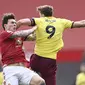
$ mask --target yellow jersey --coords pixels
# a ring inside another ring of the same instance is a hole
[[[34,51],[35,53],[36,54],[43,57],[47,58],[56,59],[56,55],[57,53],[64,45],[62,38],[63,34],[63,31],[68,28],[71,28],[72,24],[72,21],[65,19],[58,18],[52,17],[42,17],[38,18],[34,18],[34,21],[38,28],[37,27],[36,34],[36,42]]]
[[[3,81],[3,72],[0,72],[0,85],[2,85]]]
[[[76,78],[76,85],[85,85],[85,73],[79,73]]]

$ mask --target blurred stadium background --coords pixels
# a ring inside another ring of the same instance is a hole
[[[2,31],[1,22],[2,16],[4,13],[13,12],[16,16],[17,20],[21,18],[34,17],[38,17],[38,13],[36,11],[36,7],[42,5],[47,5],[45,4],[52,5],[54,8],[54,16],[58,17],[65,18],[75,21],[76,20],[81,20],[85,19],[85,0],[0,0],[0,32]],[[73,84],[75,80],[76,75],[79,71],[79,67],[81,62],[85,60],[84,59],[85,54],[84,56],[85,44],[85,29],[81,29],[83,28],[79,29],[72,29],[74,30],[70,29],[65,31],[64,34],[64,38],[63,36],[65,46],[64,47],[58,54],[58,58],[57,62],[58,64],[57,81],[57,85],[73,85]],[[32,53],[33,51],[34,46],[34,42],[24,42],[24,45],[27,51],[29,51],[29,53]],[[19,29],[27,29],[30,27],[22,27]]]

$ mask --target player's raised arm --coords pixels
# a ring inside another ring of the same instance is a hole
[[[80,20],[82,21],[77,21],[73,22],[72,28],[78,28],[85,27],[85,20]]]
[[[28,18],[24,18],[26,19],[21,19],[17,21],[17,28],[18,28],[22,25],[31,25],[31,20]]]

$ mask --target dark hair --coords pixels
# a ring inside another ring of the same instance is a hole
[[[5,13],[2,18],[2,26],[5,31],[4,23],[5,24],[7,24],[9,19],[15,19],[15,15],[12,13]]]
[[[41,12],[40,13],[45,15],[46,16],[52,16],[53,12],[53,7],[48,5],[45,5],[37,7],[37,10]]]

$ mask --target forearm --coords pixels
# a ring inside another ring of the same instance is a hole
[[[85,27],[85,20],[83,20],[79,21],[73,22],[72,28],[78,28]]]
[[[11,38],[20,37],[25,37],[34,32],[36,30],[32,29],[28,29],[30,30],[23,30],[14,32],[12,36],[11,37]]]

